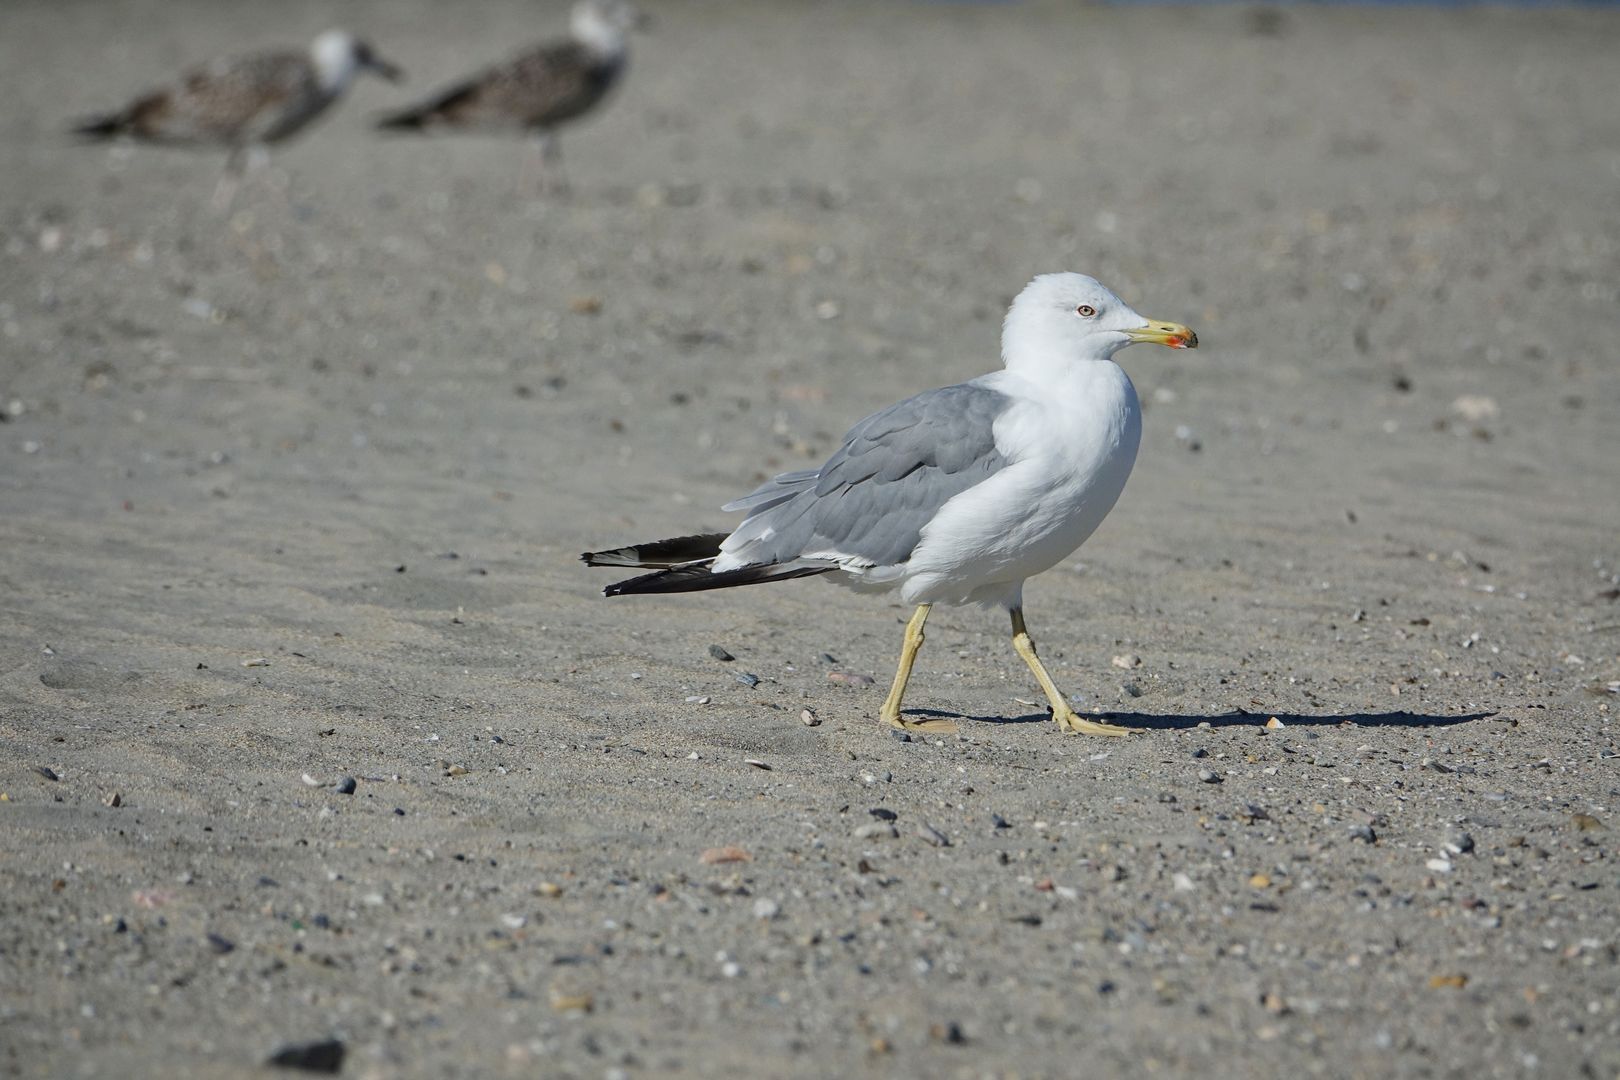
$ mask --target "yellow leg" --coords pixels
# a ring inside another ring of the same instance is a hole
[[[889,693],[880,712],[880,719],[890,726],[901,730],[940,733],[952,733],[958,729],[950,720],[937,719],[914,721],[904,719],[901,715],[902,699],[917,655],[925,639],[924,627],[931,605],[919,605],[907,625],[898,667]]]
[[[1027,632],[1021,610],[1016,608],[1011,611],[1014,648],[1032,671],[1050,702],[1054,719],[1062,731],[1105,736],[1126,736],[1140,730],[1098,721],[1087,720],[1074,713],[1044,667]]]

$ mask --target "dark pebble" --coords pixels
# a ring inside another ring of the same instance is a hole
[[[333,787],[334,791],[339,794],[350,795],[354,794],[357,789],[357,780],[351,776],[343,776]]]
[[[396,807],[393,811],[394,815],[399,816],[406,816],[406,811],[402,808]]]
[[[311,922],[314,927],[325,930],[330,928],[331,924],[329,916],[323,913],[318,913],[312,917]]]
[[[742,684],[751,688],[757,686],[761,680],[758,676],[752,673],[744,673],[736,677],[737,681]]]
[[[1198,779],[1202,782],[1208,784],[1218,784],[1223,782],[1223,777],[1213,770],[1205,768],[1198,771]]]
[[[838,662],[836,658],[831,654],[827,652],[823,652],[820,656],[820,660],[824,663],[831,665],[836,665]]]
[[[912,735],[907,731],[895,728],[890,728],[889,733],[890,737],[899,742],[906,743],[913,741]]]
[[[869,809],[869,814],[878,820],[890,822],[897,820],[897,813],[887,808],[878,807]]]
[[[1012,826],[1001,815],[992,813],[991,818],[991,822],[994,829],[1008,829]]]
[[[708,648],[709,654],[715,659],[724,662],[729,662],[735,660],[735,656],[723,647],[717,644],[711,644]]]
[[[341,1071],[346,1049],[344,1043],[335,1039],[323,1041],[288,1045],[276,1051],[267,1061],[268,1065],[317,1073],[336,1074]]]
[[[209,933],[206,937],[207,943],[216,954],[224,955],[233,952],[236,947],[234,942],[216,933]]]
[[[1369,844],[1375,843],[1377,838],[1375,833],[1371,826],[1364,824],[1353,826],[1349,830],[1350,840],[1359,841]]]
[[[50,767],[41,765],[42,766],[36,766],[34,771],[39,775],[48,781],[57,782],[61,778]]]
[[[1116,989],[1115,983],[1109,981],[1103,981],[1097,985],[1097,993],[1100,995],[1107,995],[1113,993]]]
[[[1195,759],[1202,759],[1208,756],[1208,751],[1203,748],[1197,748],[1191,752],[1191,757]]]

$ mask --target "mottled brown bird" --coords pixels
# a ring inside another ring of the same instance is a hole
[[[322,33],[305,52],[272,52],[220,58],[193,69],[170,84],[138,98],[120,110],[85,120],[74,127],[75,133],[100,140],[126,136],[148,142],[178,145],[226,147],[231,151],[226,171],[214,196],[217,207],[228,204],[249,161],[266,156],[264,148],[303,129],[343,95],[360,72],[369,71],[395,82],[402,76],[398,67],[380,57],[369,44],[340,29]]]
[[[581,0],[572,8],[569,38],[541,44],[445,88],[416,105],[379,120],[383,130],[410,132],[446,131],[531,134],[536,137],[542,162],[555,167],[561,164],[555,129],[597,107],[621,78],[628,62],[627,32],[644,24],[639,12],[624,0]]]

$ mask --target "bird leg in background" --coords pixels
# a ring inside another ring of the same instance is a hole
[[[570,189],[557,136],[548,130],[538,134],[523,170],[522,186],[525,191],[532,191],[542,196],[550,193],[567,194]]]
[[[260,144],[234,147],[229,155],[225,169],[216,186],[212,199],[212,206],[215,212],[224,213],[231,208],[244,176],[267,167],[269,160],[268,148]]]
[[[1051,705],[1053,718],[1062,731],[1107,736],[1126,736],[1139,730],[1103,722],[1084,719],[1074,713],[1044,667],[1027,632],[1021,609],[1014,608],[1010,611],[1014,647],[1035,675]]]
[[[951,733],[957,730],[954,722],[942,719],[911,721],[903,719],[900,712],[902,700],[915,659],[925,639],[923,629],[931,604],[919,605],[907,625],[902,651],[893,684],[880,712],[880,719],[890,726],[904,730],[940,733]]]
[[[217,183],[211,201],[212,209],[217,213],[223,214],[230,208],[238,190],[246,165],[248,153],[245,147],[236,147],[231,150],[224,170]]]

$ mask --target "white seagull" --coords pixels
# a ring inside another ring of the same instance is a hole
[[[247,163],[264,155],[264,148],[303,129],[346,92],[356,75],[367,70],[395,82],[402,74],[364,41],[341,29],[320,34],[306,51],[261,53],[220,58],[189,71],[169,85],[139,97],[122,109],[81,121],[73,131],[100,140],[127,135],[143,141],[182,145],[218,146],[230,149],[227,171],[214,195],[217,207],[227,204]]]
[[[625,0],[581,0],[572,7],[569,38],[540,44],[443,89],[418,104],[381,119],[377,126],[392,131],[449,131],[499,133],[528,133],[536,136],[543,163],[560,161],[555,129],[596,107],[621,78],[628,60],[628,32],[643,24],[641,13]]]
[[[1147,342],[1179,349],[1196,348],[1197,336],[1185,325],[1143,318],[1091,276],[1059,272],[1035,277],[1012,303],[1002,330],[1003,370],[908,398],[855,424],[836,453],[817,469],[785,473],[722,508],[748,515],[732,533],[692,536],[581,555],[587,565],[647,567],[655,572],[607,586],[607,596],[696,591],[821,574],[861,591],[896,591],[917,609],[908,624],[897,672],[880,714],[883,722],[900,729],[951,730],[950,722],[908,720],[901,715],[902,699],[932,604],[1002,606],[1010,613],[1014,648],[1034,673],[1062,731],[1115,736],[1131,733],[1126,727],[1081,718],[1073,711],[1038,658],[1024,623],[1022,595],[1024,580],[1056,565],[1088,538],[1114,506],[1133,466],[1141,434],[1141,412],[1132,383],[1112,357],[1127,345]]]

